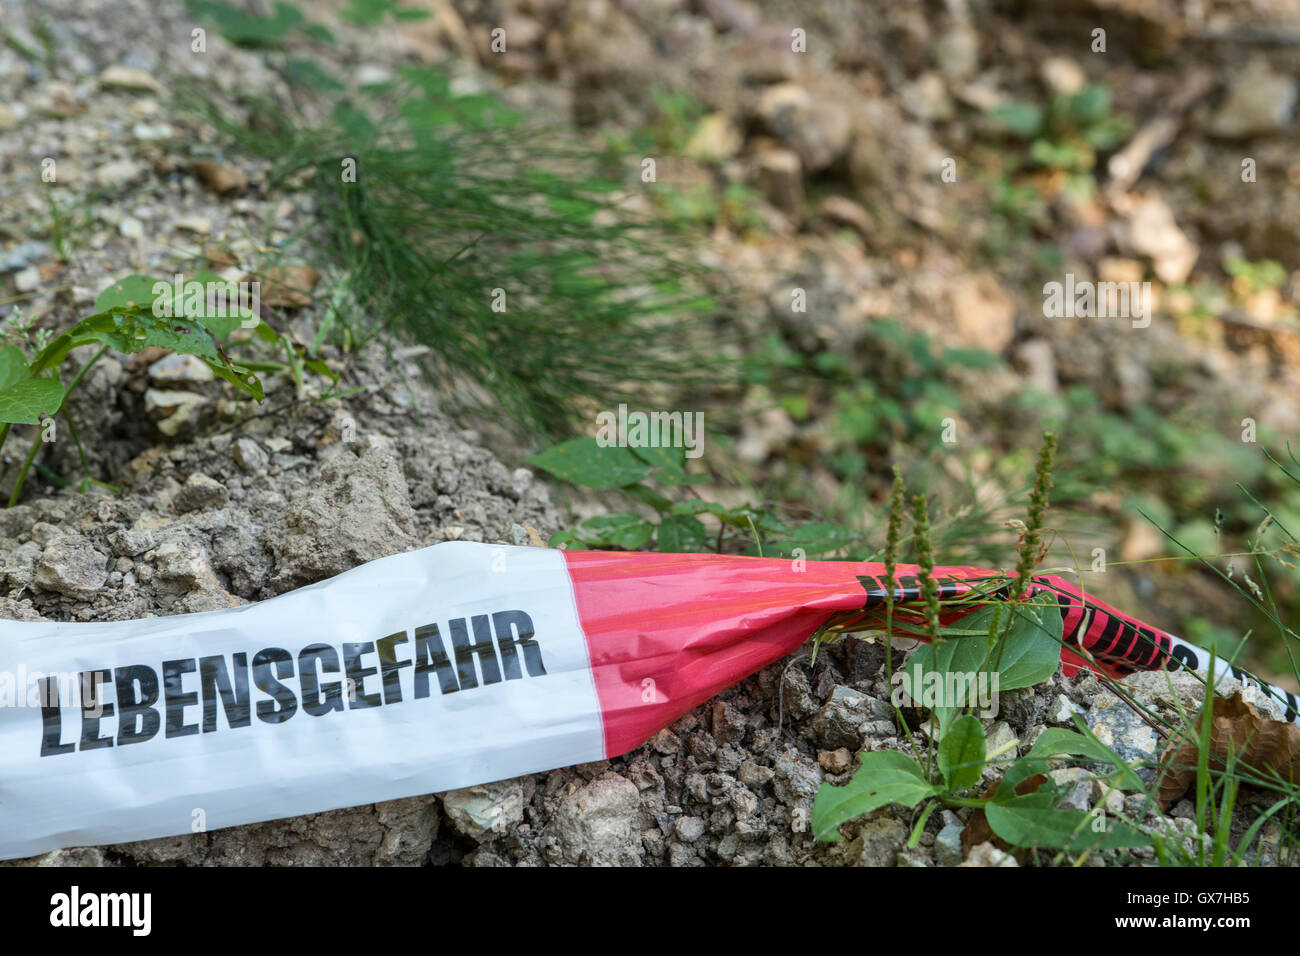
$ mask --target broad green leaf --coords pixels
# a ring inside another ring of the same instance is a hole
[[[1039,846],[1066,850],[1077,853],[1090,849],[1115,849],[1148,846],[1153,842],[1152,837],[1121,821],[1077,810],[1056,808],[1045,804],[1039,793],[1003,802],[986,804],[985,811],[990,828],[1002,839],[1013,845],[1026,847]]]
[[[96,299],[94,307],[97,312],[107,312],[114,309],[126,309],[138,307],[146,311],[152,311],[155,301],[163,294],[170,302],[172,286],[171,282],[137,274],[132,274],[115,281],[102,291]]]
[[[638,550],[649,541],[654,532],[654,526],[637,515],[629,513],[595,516],[581,523],[575,530],[575,534],[581,541],[590,546],[612,546],[630,550]]]
[[[650,474],[651,467],[634,456],[628,449],[616,446],[600,446],[595,438],[588,437],[571,440],[552,447],[529,459],[529,463],[575,485],[596,488],[608,488],[626,486],[642,480]]]
[[[1061,641],[1064,621],[1055,605],[1046,607],[1030,604],[1004,608],[1004,620],[1009,611],[1012,615],[1011,629],[1002,640],[1003,647],[994,647],[993,657],[998,663],[1000,691],[1034,686],[1051,678],[1060,666]]]
[[[58,379],[41,377],[25,379],[0,390],[0,422],[16,424],[38,424],[41,414],[52,415],[57,413],[64,399],[64,390]]]
[[[910,808],[941,790],[928,782],[921,767],[911,758],[901,752],[887,750],[861,754],[860,768],[845,786],[824,786],[820,788],[814,801],[812,816],[813,833],[817,839],[834,843],[841,838],[837,830],[843,823],[889,804],[897,803]]]
[[[262,386],[257,377],[243,367],[231,364],[220,352],[212,337],[200,323],[190,320],[159,317],[138,308],[117,308],[88,317],[50,342],[33,363],[33,371],[38,373],[59,366],[71,350],[80,346],[97,343],[105,344],[125,354],[134,354],[149,346],[156,346],[199,357],[214,373],[259,401],[263,398]]]
[[[638,459],[665,472],[684,473],[684,458],[683,449],[667,447],[634,447],[630,449]]]
[[[692,553],[704,550],[707,534],[705,527],[699,520],[691,516],[681,515],[671,515],[664,518],[658,528],[658,548],[659,552],[678,553]]]
[[[980,721],[972,715],[964,715],[956,719],[940,739],[937,757],[938,764],[950,793],[956,793],[970,788],[980,781],[986,754],[985,735]]]
[[[1043,125],[1043,110],[1035,104],[1023,101],[1014,101],[994,107],[989,114],[999,125],[1013,133],[1026,139],[1035,135]]]
[[[0,349],[0,391],[28,377],[28,364],[22,349],[17,346],[8,346]]]

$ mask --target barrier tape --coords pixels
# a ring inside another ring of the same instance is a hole
[[[568,551],[451,542],[370,562],[329,580],[256,604],[212,612],[114,623],[0,622],[0,858],[24,857],[63,847],[124,842],[245,824],[442,791],[619,756],[725,688],[788,654],[831,618],[876,614],[886,601],[883,565],[857,562],[808,562],[714,555]],[[1068,672],[1089,665],[1117,676],[1136,670],[1208,667],[1208,653],[1107,606],[1056,575],[1034,577],[1030,598],[1056,600],[1064,623],[1063,663]],[[968,598],[946,620],[973,610],[999,576],[984,568],[946,567],[933,570],[947,599]],[[917,567],[900,564],[896,576],[899,628],[916,626]],[[1227,671],[1283,701],[1296,721],[1296,698],[1216,659],[1216,673]]]

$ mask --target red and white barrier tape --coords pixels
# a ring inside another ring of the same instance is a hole
[[[451,542],[369,563],[326,581],[253,605],[207,613],[108,623],[0,622],[0,858],[22,857],[62,847],[122,842],[232,826],[463,787],[624,754],[716,693],[793,651],[832,616],[884,605],[883,565],[851,562],[809,562],[711,555],[575,552]],[[1098,667],[1118,676],[1133,670],[1208,666],[1207,653],[1105,605],[1058,576],[1039,576],[1031,595],[1059,602],[1066,642],[1087,650]],[[968,593],[995,573],[970,567],[935,568],[946,598]],[[898,566],[896,600],[916,600],[915,566]],[[1296,719],[1296,697],[1263,684]],[[1082,656],[1063,650],[1066,669],[1086,666]],[[1214,667],[1253,680],[1220,660]]]

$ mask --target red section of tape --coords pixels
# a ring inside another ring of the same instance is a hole
[[[856,610],[865,606],[868,594],[859,576],[884,577],[883,564],[805,561],[697,554],[565,551],[580,622],[587,636],[592,669],[603,716],[607,758],[633,749],[690,710],[763,667],[792,652],[835,612]],[[989,570],[962,567],[933,569],[936,578],[963,579],[989,577]],[[916,565],[898,565],[899,579],[917,574]]]

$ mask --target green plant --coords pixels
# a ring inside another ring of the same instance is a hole
[[[335,312],[333,326],[353,340],[404,333],[431,347],[423,366],[453,412],[467,406],[495,409],[512,428],[555,439],[574,433],[577,405],[584,399],[607,404],[629,399],[649,381],[688,387],[727,377],[726,362],[708,348],[707,330],[691,318],[712,306],[700,269],[673,252],[655,226],[623,213],[612,185],[591,174],[588,154],[523,123],[522,117],[490,95],[456,95],[442,72],[408,66],[394,82],[366,86],[355,99],[299,87],[316,112],[327,110],[333,120],[320,124],[268,102],[250,101],[254,121],[239,124],[205,94],[191,89],[187,102],[244,151],[271,161],[271,184],[306,189],[322,212],[311,240],[316,258],[327,257],[347,285],[351,307]]]
[[[570,530],[560,530],[548,541],[552,547],[591,548],[643,549],[653,538],[659,551],[668,552],[696,552],[710,549],[722,553],[726,544],[747,543],[760,550],[758,534],[787,534],[787,525],[767,509],[750,506],[727,506],[693,497],[674,499],[669,494],[709,478],[686,473],[681,449],[603,446],[594,438],[577,438],[555,446],[529,459],[529,463],[573,485],[595,489],[617,489],[654,512],[654,519],[630,511],[592,517]],[[820,526],[815,529],[805,528],[806,538],[795,538],[812,546],[834,547],[834,534],[849,534],[846,530]],[[709,516],[718,525],[716,537],[707,529],[700,516]]]
[[[198,357],[219,377],[260,402],[263,397],[262,385],[251,367],[232,362],[222,346],[249,318],[210,308],[202,297],[172,303],[172,284],[133,274],[110,285],[95,301],[96,312],[57,336],[34,331],[18,317],[0,327],[0,451],[8,438],[13,425],[36,425],[62,415],[80,449],[80,440],[65,408],[67,398],[97,361],[110,349],[132,355],[148,347],[159,347]],[[46,437],[43,426],[35,437],[7,498],[10,507],[18,501],[27,475]],[[59,373],[73,349],[96,344],[100,349],[64,383]],[[265,342],[278,343],[281,338],[259,318],[252,331]],[[225,284],[213,274],[198,272],[196,282]]]
[[[1095,167],[1097,151],[1111,149],[1123,139],[1131,125],[1126,115],[1113,113],[1110,90],[1099,84],[1089,84],[1075,94],[1053,94],[1046,107],[1027,101],[1011,101],[992,108],[990,115],[996,124],[1006,132],[1030,143],[1029,157],[1036,165],[1076,172],[1089,172]]]
[[[1057,806],[1064,793],[1044,776],[1037,788],[1025,793],[1020,785],[1048,772],[1052,756],[1077,755],[1109,767],[1105,782],[1117,789],[1139,789],[1143,784],[1121,758],[1092,735],[1052,727],[1044,731],[1027,754],[1011,763],[991,797],[964,796],[981,781],[984,769],[1003,752],[987,752],[985,735],[978,719],[968,714],[955,719],[939,741],[936,766],[929,770],[914,758],[898,751],[885,750],[860,754],[858,771],[846,786],[823,786],[814,801],[812,831],[818,839],[832,842],[840,839],[839,827],[850,820],[892,803],[912,808],[925,804],[912,833],[913,846],[936,806],[982,808],[992,832],[1012,846],[1055,849],[1074,854],[1151,845],[1153,837],[1127,820],[1106,820],[1094,814]]]

